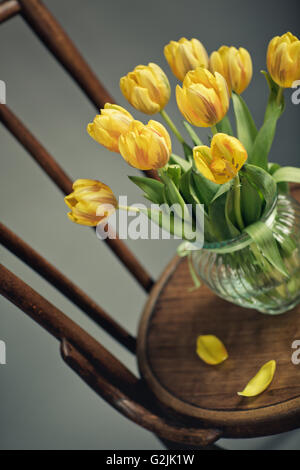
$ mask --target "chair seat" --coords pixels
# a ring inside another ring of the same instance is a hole
[[[300,365],[292,364],[292,343],[296,340],[300,340],[300,306],[285,314],[276,316],[265,315],[251,309],[244,309],[217,297],[205,285],[193,292],[188,292],[192,284],[186,259],[175,257],[166,269],[150,295],[141,320],[138,338],[138,360],[141,374],[159,401],[164,405],[182,415],[199,420],[199,425],[221,429],[225,437],[248,437],[279,433],[300,427]],[[209,366],[200,360],[196,353],[196,337],[203,334],[216,334],[224,343],[229,353],[229,359],[219,366]],[[265,392],[254,398],[239,397],[236,392],[241,391],[262,365],[272,359],[277,361],[277,369],[272,384]],[[297,192],[299,197],[299,186]]]

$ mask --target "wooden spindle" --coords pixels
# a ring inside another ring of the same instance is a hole
[[[41,167],[51,179],[61,190],[65,194],[69,194],[72,190],[72,181],[57,162],[24,125],[12,112],[6,105],[0,103],[0,119],[6,127],[15,137]],[[106,238],[105,241],[109,247],[148,293],[151,289],[154,282],[132,253],[122,241],[115,235],[116,238]]]
[[[47,281],[56,288],[72,302],[85,312],[93,320],[119,342],[125,346],[129,350],[134,353],[136,348],[136,339],[115,321],[97,304],[76,285],[34,250],[19,237],[6,227],[0,223],[0,241],[4,246],[38,273]]]
[[[0,24],[4,22],[18,14],[20,11],[20,5],[17,0],[5,0],[1,2],[0,3]]]
[[[56,338],[61,341],[64,338],[71,342],[77,349],[89,359],[93,365],[110,379],[113,383],[117,383],[123,387],[130,388],[138,383],[138,379],[121,363],[97,341],[62,312],[44,298],[23,281],[2,265],[0,265],[0,293],[13,303]]]
[[[21,9],[21,13],[25,20],[48,49],[60,63],[80,87],[89,99],[97,109],[103,108],[105,103],[115,103],[114,98],[109,94],[85,60],[67,34],[56,19],[41,1],[37,0],[20,0]],[[158,179],[157,171],[151,170],[145,170],[144,173],[149,177]]]

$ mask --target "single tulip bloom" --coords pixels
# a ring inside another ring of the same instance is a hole
[[[203,174],[206,178],[215,183],[219,184],[223,184],[234,178],[245,163],[248,157],[247,152],[241,142],[236,138],[222,133],[218,133],[213,136],[210,147],[204,145],[200,146],[194,147],[193,154],[196,166],[199,172]]]
[[[87,131],[91,137],[111,151],[119,152],[118,142],[120,135],[128,131],[130,124],[133,120],[133,118],[130,113],[120,106],[114,104],[106,103],[104,109],[100,110],[100,115],[96,115],[92,123],[89,123],[87,127]]]
[[[212,52],[210,59],[210,67],[211,71],[220,73],[226,80],[230,94],[232,90],[239,94],[241,94],[248,86],[251,80],[253,70],[251,57],[249,53],[246,49],[242,48],[237,49],[234,47],[223,46],[218,49],[220,50]]]
[[[228,111],[229,105],[229,92],[225,78],[217,72],[213,74],[202,67],[199,67],[195,70],[188,72],[183,82],[182,89],[178,84],[176,90],[176,98],[179,109],[187,121],[192,124],[199,127],[210,127],[221,121]]]
[[[167,61],[174,75],[181,81],[183,81],[185,76],[190,70],[194,70],[199,66],[208,67],[208,56],[206,50],[200,41],[196,39],[189,40],[185,38],[181,38],[178,42],[172,40],[164,49],[164,54]]]
[[[300,40],[290,32],[288,32],[281,36],[276,36],[270,41],[267,52],[267,66],[269,73],[274,81],[281,87],[286,88],[292,87],[293,82],[300,79]]]
[[[168,162],[171,152],[171,140],[167,131],[163,125],[156,121],[150,120],[148,124],[145,125],[139,121],[133,121],[128,132],[120,136],[119,143],[120,153],[127,162],[132,166],[141,170],[146,170],[162,168]]]
[[[66,204],[72,210],[68,214],[70,220],[80,225],[95,226],[104,221],[114,212],[118,204],[116,199],[113,193],[109,187],[100,181],[87,179],[78,179],[73,184],[73,192],[64,198]]]
[[[161,68],[157,65],[153,63],[149,63],[148,66],[140,65],[120,79],[120,87],[123,94],[132,106],[143,113],[151,115],[160,112],[166,105],[170,98],[171,88],[167,77]]]

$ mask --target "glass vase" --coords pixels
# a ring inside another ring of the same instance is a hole
[[[248,234],[242,234],[238,238],[217,244],[205,244],[203,249],[192,253],[193,265],[200,279],[217,295],[229,301],[246,308],[252,308],[266,314],[281,314],[294,308],[300,301],[300,204],[290,196],[284,195],[279,195],[272,208],[263,221],[271,228],[278,243],[280,252],[289,276],[287,277],[282,274],[269,262],[256,244],[252,242],[237,251],[229,252],[239,243],[244,240],[246,244],[250,241]],[[226,253],[219,253],[212,250],[222,248]]]

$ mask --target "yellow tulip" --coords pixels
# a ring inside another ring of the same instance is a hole
[[[116,199],[113,193],[109,187],[100,181],[87,179],[78,179],[73,184],[73,192],[64,198],[66,204],[72,210],[68,214],[69,219],[78,224],[90,226],[95,226],[104,221],[114,212],[118,204]]]
[[[276,36],[270,41],[267,52],[267,66],[269,73],[274,81],[281,87],[286,88],[292,87],[293,82],[300,79],[300,40],[290,32],[288,32],[281,36]]]
[[[167,45],[165,46],[164,51],[165,57],[174,75],[181,81],[183,81],[186,74],[188,72],[195,69],[200,66],[208,67],[208,56],[206,51],[204,47],[200,41],[196,39],[189,40],[185,38],[181,38],[178,42],[172,41]]]
[[[87,131],[92,138],[110,150],[115,152],[119,152],[119,147],[118,142],[120,134],[127,132],[133,118],[130,113],[120,106],[114,104],[106,103],[104,109],[100,110],[100,115],[96,115],[92,123],[89,123],[87,127]]]
[[[229,107],[229,93],[225,78],[217,72],[213,74],[202,67],[199,67],[192,71],[188,72],[183,82],[182,89],[178,84],[176,90],[176,97],[178,106],[181,112],[187,121],[192,124],[199,127],[211,127],[223,119],[227,112]]]
[[[251,379],[242,392],[238,392],[238,395],[246,397],[253,397],[258,395],[265,391],[272,381],[276,370],[276,360],[271,360],[262,366],[256,375]]]
[[[210,68],[212,72],[218,72],[225,77],[230,93],[231,89],[240,95],[248,86],[252,77],[252,62],[250,54],[246,49],[242,48],[237,49],[234,47],[223,46],[218,49],[220,50],[212,52],[210,59]]]
[[[148,124],[145,125],[139,121],[133,121],[128,132],[120,137],[119,142],[120,153],[127,162],[132,166],[141,170],[146,170],[162,168],[168,162],[171,152],[171,140],[167,131],[163,125],[156,121],[150,120]]]
[[[222,133],[218,133],[213,136],[210,147],[204,145],[200,146],[194,147],[193,154],[196,166],[199,172],[203,174],[208,179],[218,184],[222,184],[227,182],[234,178],[245,163],[248,157],[245,149],[241,142],[236,138]]]
[[[228,357],[228,353],[224,345],[220,339],[213,335],[202,335],[197,338],[197,347],[196,351],[198,356],[206,363],[210,365],[217,365],[225,361]]]
[[[149,63],[148,66],[140,65],[120,79],[120,87],[122,92],[125,97],[133,107],[142,112],[151,115],[157,113],[163,109],[169,101],[171,91],[169,82],[167,77],[161,68],[157,65],[153,63]]]

